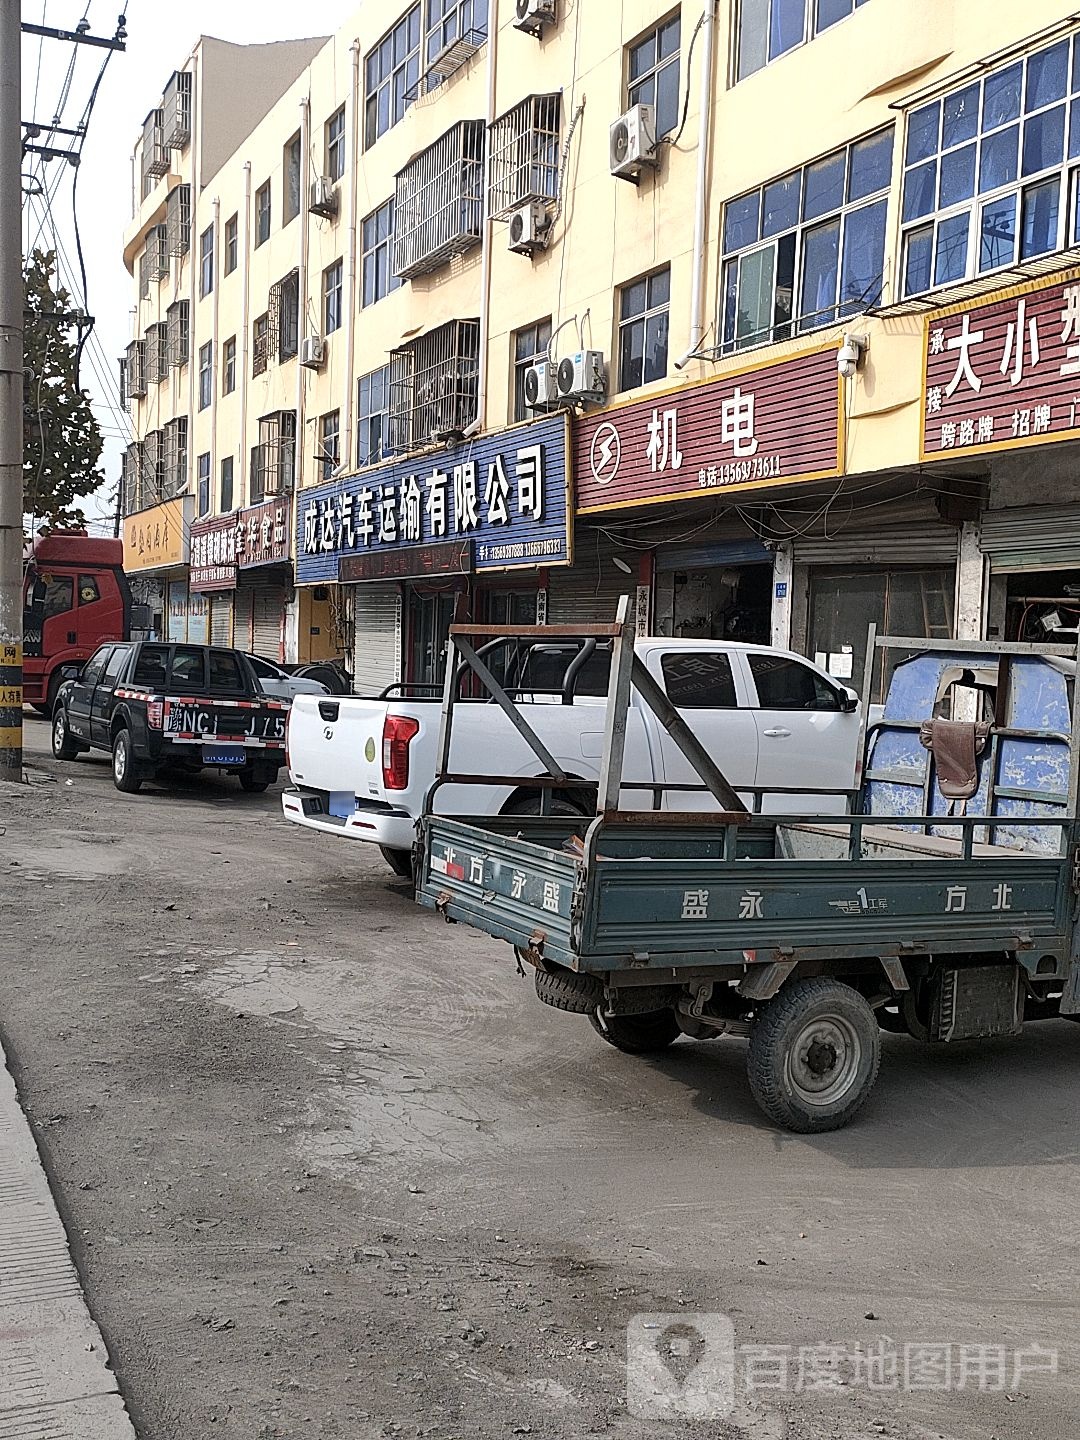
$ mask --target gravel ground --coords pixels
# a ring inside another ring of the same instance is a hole
[[[606,1048],[584,1020],[540,1007],[505,946],[424,913],[367,848],[299,832],[281,821],[276,793],[253,797],[217,777],[129,798],[114,792],[104,756],[60,766],[47,757],[47,726],[26,720],[36,784],[0,788],[0,1031],[141,1440],[300,1437],[700,1436],[756,1440],[1074,1440],[1080,1428],[1079,1028],[1059,1022],[1034,1026],[1018,1041],[934,1052],[888,1036],[879,1087],[854,1127],[812,1140],[771,1129],[748,1095],[744,1042],[680,1043],[658,1060],[636,1060]],[[635,1355],[670,1323],[692,1323],[702,1374],[725,1373],[725,1315],[734,1324],[735,1410],[723,1420],[637,1418],[627,1410],[627,1325]]]

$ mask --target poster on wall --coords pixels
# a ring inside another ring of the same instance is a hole
[[[188,590],[186,581],[169,581],[167,588],[167,639],[172,642],[181,642],[187,640]]]

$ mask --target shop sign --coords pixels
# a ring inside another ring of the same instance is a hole
[[[1080,270],[1071,270],[1052,279],[1035,281],[1001,291],[981,302],[965,302],[926,317],[921,459],[976,454],[1075,438],[1080,432]]]
[[[237,527],[237,563],[240,569],[287,562],[289,558],[290,506],[288,501],[275,499],[241,510]]]
[[[237,582],[237,534],[239,523],[237,512],[195,522],[191,527],[189,584],[192,591],[232,590]]]
[[[124,567],[126,572],[166,568],[186,564],[188,560],[188,542],[187,523],[190,517],[192,497],[179,497],[124,518]]]
[[[469,575],[473,569],[472,540],[465,540],[444,544],[392,547],[351,554],[340,559],[338,579],[342,582],[388,581],[406,578]]]
[[[577,512],[584,513],[777,486],[839,475],[843,465],[840,385],[835,346],[829,345],[783,360],[730,372],[720,378],[600,411],[576,423],[573,449]]]
[[[571,514],[568,502],[568,419],[562,412],[445,450],[395,461],[300,492],[297,505],[296,566],[298,584],[337,580],[340,563],[360,555],[405,551],[455,541],[472,541],[473,565],[478,573],[571,564]]]

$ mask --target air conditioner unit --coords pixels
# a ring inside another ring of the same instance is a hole
[[[312,182],[310,192],[309,209],[311,213],[327,218],[333,218],[338,212],[338,196],[332,180],[326,176],[319,176]]]
[[[542,35],[545,28],[557,24],[557,0],[516,0],[513,24],[515,28],[538,37]]]
[[[321,368],[325,360],[325,341],[320,335],[312,335],[304,338],[301,343],[300,354],[300,364],[306,368],[315,369]]]
[[[655,106],[639,104],[634,106],[611,125],[609,136],[609,155],[610,171],[613,176],[633,180],[636,184],[642,168],[657,164],[657,149],[655,129]]]
[[[526,370],[524,378],[524,395],[527,408],[535,410],[542,410],[557,404],[559,400],[558,368],[553,362],[545,360],[532,365]]]
[[[508,247],[511,252],[523,254],[531,254],[546,248],[551,225],[551,216],[543,205],[533,201],[515,211],[510,217]]]
[[[606,392],[606,387],[603,352],[588,350],[566,357],[558,366],[557,379],[559,395],[563,400],[601,400]]]

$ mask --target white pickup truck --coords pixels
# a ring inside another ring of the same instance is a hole
[[[860,719],[858,696],[800,655],[766,647],[705,640],[639,639],[636,652],[750,808],[754,808],[749,786],[765,792],[760,808],[776,813],[835,813],[845,809],[845,797],[820,793],[855,787]],[[292,785],[282,796],[284,817],[296,824],[376,845],[397,874],[409,874],[414,828],[435,775],[441,704],[439,700],[298,695],[292,703],[287,732],[287,762]],[[595,781],[599,775],[609,654],[599,649],[575,668],[578,645],[539,644],[525,652],[511,694],[522,704],[529,723],[569,777]],[[488,698],[458,702],[449,767],[453,773],[535,777],[544,768],[498,706]],[[623,808],[652,809],[651,782],[701,783],[680,750],[634,694],[626,743],[624,776],[644,788],[624,790]],[[444,786],[435,807],[442,814],[537,813],[537,790],[526,787]],[[716,809],[709,793],[666,792],[663,809]],[[568,790],[555,794],[555,809],[589,812],[596,792]]]

